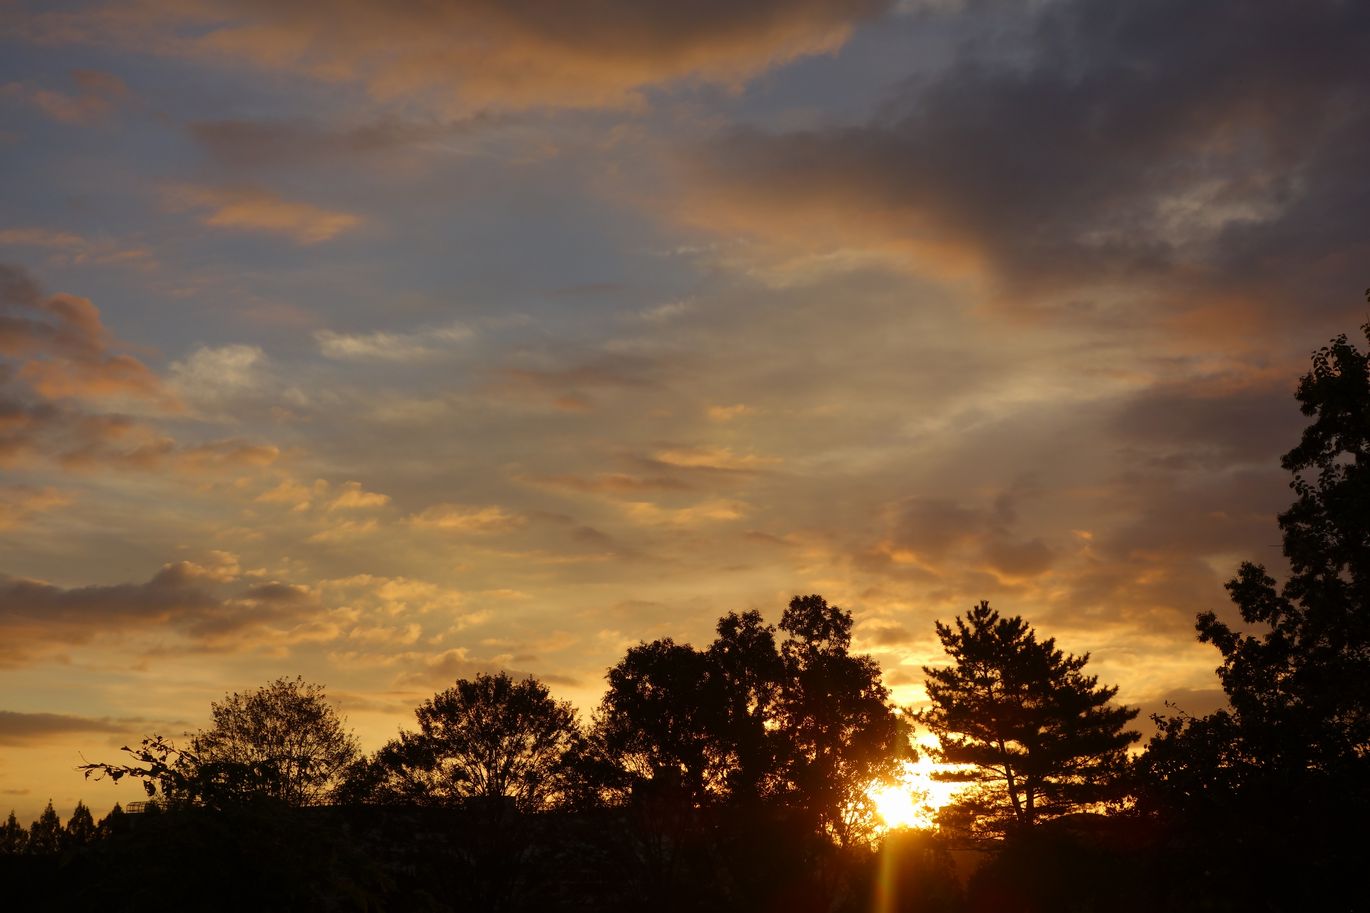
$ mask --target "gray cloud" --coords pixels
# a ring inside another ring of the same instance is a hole
[[[1122,443],[1151,451],[1158,462],[1176,467],[1201,464],[1216,468],[1240,461],[1273,466],[1279,455],[1296,441],[1303,422],[1292,396],[1293,380],[1274,386],[1266,384],[1231,391],[1215,390],[1202,383],[1156,386],[1139,393],[1120,404],[1108,423],[1108,430]]]
[[[119,734],[136,732],[148,722],[140,719],[124,719],[96,718],[65,714],[38,712],[34,713],[0,710],[0,745],[14,746],[42,742],[53,736],[74,733],[92,733]]]
[[[1291,4],[1276,0],[1224,0],[1196,5],[1179,0],[1126,0],[1105,4],[1069,0],[1048,5],[1026,29],[1023,46],[1006,49],[1001,40],[971,44],[956,63],[936,76],[904,85],[878,118],[864,125],[778,133],[741,128],[721,138],[695,161],[697,181],[716,190],[723,210],[753,210],[771,226],[801,213],[869,235],[923,245],[925,264],[955,248],[986,261],[999,281],[1001,298],[1020,305],[1039,297],[1127,283],[1162,294],[1171,309],[1208,308],[1230,313],[1233,294],[1263,302],[1271,319],[1290,316],[1290,306],[1347,311],[1355,302],[1370,233],[1370,176],[1359,162],[1370,135],[1370,7],[1336,0]]]
[[[1025,538],[1015,533],[1016,515],[1015,496],[1007,493],[998,497],[991,507],[971,507],[945,498],[910,498],[900,506],[887,544],[894,549],[912,551],[920,560],[941,563],[953,552],[968,550],[990,569],[1010,576],[1034,576],[1047,570],[1057,557],[1052,549],[1039,538]]]
[[[42,581],[0,574],[0,666],[25,664],[70,646],[112,641],[157,630],[175,635],[182,651],[230,651],[264,645],[275,648],[299,640],[339,636],[325,621],[326,612],[313,594],[301,587],[275,582],[244,586],[232,583],[237,577],[186,560],[166,564],[147,582],[84,586],[65,588]]]

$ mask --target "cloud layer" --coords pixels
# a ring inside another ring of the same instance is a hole
[[[889,0],[765,0],[744,4],[705,1],[684,8],[672,3],[618,0],[566,3],[535,0],[510,4],[488,0],[460,0],[411,8],[374,0],[352,0],[345,5],[317,2],[282,5],[254,0],[222,0],[194,5],[147,1],[134,5],[118,4],[74,14],[41,11],[23,20],[23,28],[37,40],[48,42],[144,39],[144,46],[170,53],[246,62],[261,68],[306,74],[319,80],[362,83],[374,98],[421,100],[439,111],[456,112],[496,107],[625,105],[640,102],[642,89],[684,79],[734,83],[798,56],[835,51],[857,23],[889,7]]]
[[[451,677],[500,668],[538,675],[586,710],[598,699],[605,669],[642,638],[706,641],[720,613],[756,607],[773,621],[793,593],[818,592],[855,612],[858,645],[878,658],[900,703],[920,702],[921,665],[942,660],[932,626],[985,598],[1006,614],[1021,613],[1148,710],[1179,696],[1196,712],[1214,702],[1213,650],[1194,641],[1193,614],[1227,606],[1222,584],[1244,558],[1280,565],[1275,516],[1290,497],[1277,461],[1303,423],[1290,394],[1312,348],[1364,321],[1370,179],[1361,160],[1370,144],[1370,19],[1363,5],[1330,0],[846,2],[306,3],[144,1],[4,5],[6,55],[0,55],[0,178],[5,194],[0,316],[0,692],[14,696],[0,715],[0,790],[75,797],[73,745],[113,738],[126,721],[203,721],[210,699],[285,674],[320,680],[342,699],[369,748]]]

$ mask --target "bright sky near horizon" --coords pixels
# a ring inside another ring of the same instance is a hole
[[[1364,322],[1370,264],[1370,4],[1321,0],[1035,0],[769,0],[680,4],[659,0],[397,3],[381,0],[0,2],[0,809],[31,821],[51,796],[64,819],[80,796],[99,814],[138,789],[82,782],[77,763],[118,758],[119,744],[206,725],[210,700],[287,674],[325,683],[370,750],[412,721],[411,708],[458,677],[499,669],[538,676],[589,716],[607,668],[640,639],[709,640],[719,614],[757,607],[774,623],[792,594],[818,592],[856,615],[856,649],[876,655],[902,704],[921,700],[921,666],[942,656],[932,627],[982,600],[1027,618],[1148,714],[1170,699],[1197,713],[1216,706],[1215,651],[1194,642],[1194,614],[1228,606],[1221,586],[1244,558],[1279,564],[1277,514],[1290,497],[1278,460],[1304,425],[1291,393],[1312,349]]]

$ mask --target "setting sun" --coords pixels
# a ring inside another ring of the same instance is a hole
[[[962,785],[935,779],[933,774],[953,770],[953,765],[939,764],[921,756],[916,762],[905,762],[903,775],[897,783],[872,789],[870,795],[876,806],[877,813],[887,829],[927,829],[935,827],[936,814],[941,808],[950,803]]]

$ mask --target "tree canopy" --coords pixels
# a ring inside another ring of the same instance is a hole
[[[633,647],[608,674],[608,690],[595,718],[594,739],[634,784],[675,789],[692,805],[765,801],[801,811],[814,831],[845,842],[861,838],[859,822],[870,821],[868,789],[875,781],[892,777],[907,744],[873,658],[850,655],[852,614],[815,595],[794,598],[780,620],[784,640],[777,646],[775,630],[756,611],[727,614],[718,621],[716,640],[704,651],[666,638]]]
[[[78,766],[87,778],[118,780],[128,776],[141,780],[148,796],[172,803],[222,806],[263,799],[295,806],[324,804],[331,799],[359,754],[357,741],[326,697],[323,686],[282,677],[262,687],[229,695],[221,702],[211,702],[212,728],[191,734],[186,746],[156,734],[142,740],[138,748],[123,747],[134,763],[89,763]]]
[[[907,734],[893,710],[875,659],[850,654],[852,615],[816,595],[793,598],[782,617],[780,628],[787,636],[781,648],[784,676],[781,683],[778,728],[786,748],[788,785],[817,828],[844,843],[868,839],[875,812],[869,789],[877,782],[888,782],[895,776],[900,762],[909,755]]]
[[[200,765],[231,765],[239,767],[265,767],[270,774],[259,786],[270,796],[291,805],[314,805],[327,801],[359,754],[358,742],[328,700],[322,685],[281,677],[261,687],[227,695],[223,701],[211,703],[212,727],[192,735],[190,747]]]
[[[953,665],[923,668],[931,705],[917,719],[938,737],[941,762],[967,766],[957,777],[976,785],[958,806],[974,829],[1000,832],[1028,828],[1041,821],[1085,808],[1119,794],[1126,763],[1125,748],[1141,736],[1125,727],[1139,711],[1110,704],[1118,688],[1098,686],[1097,677],[1082,672],[1090,657],[1069,655],[1056,648],[1054,637],[1038,642],[1035,631],[1020,616],[1002,617],[984,601],[949,626],[938,622],[935,629]]]
[[[1282,467],[1290,473],[1294,503],[1277,517],[1289,573],[1282,584],[1261,563],[1244,562],[1226,587],[1245,627],[1245,631],[1209,610],[1195,622],[1200,639],[1216,647],[1222,659],[1217,673],[1229,705],[1207,716],[1157,715],[1158,732],[1136,764],[1139,808],[1223,852],[1207,864],[1235,884],[1244,884],[1278,866],[1300,876],[1281,882],[1275,898],[1265,889],[1249,899],[1276,908],[1330,908],[1353,887],[1347,878],[1361,867],[1363,820],[1370,803],[1370,474],[1370,358],[1341,335],[1313,353],[1311,369],[1300,379],[1295,396],[1304,415],[1312,419],[1297,445],[1282,457]],[[1370,323],[1361,330],[1370,342]]]
[[[382,748],[360,773],[362,798],[383,802],[406,801],[419,804],[452,805],[474,799],[510,801],[517,810],[528,813],[542,811],[563,801],[568,793],[568,758],[581,736],[575,712],[569,702],[553,700],[546,686],[532,677],[517,682],[503,672],[493,675],[479,674],[473,679],[462,679],[416,708],[417,731],[405,732]]]
[[[1245,562],[1227,588],[1245,623],[1256,626],[1256,633],[1241,633],[1208,612],[1198,616],[1199,638],[1216,646],[1223,658],[1218,674],[1231,703],[1238,733],[1262,765],[1328,771],[1370,754],[1370,358],[1341,336],[1313,354],[1311,370],[1301,378],[1296,394],[1303,414],[1313,418],[1298,444],[1282,457],[1282,467],[1291,474],[1295,501],[1278,519],[1290,575],[1281,587],[1260,563]],[[1369,323],[1362,330],[1370,342]]]

